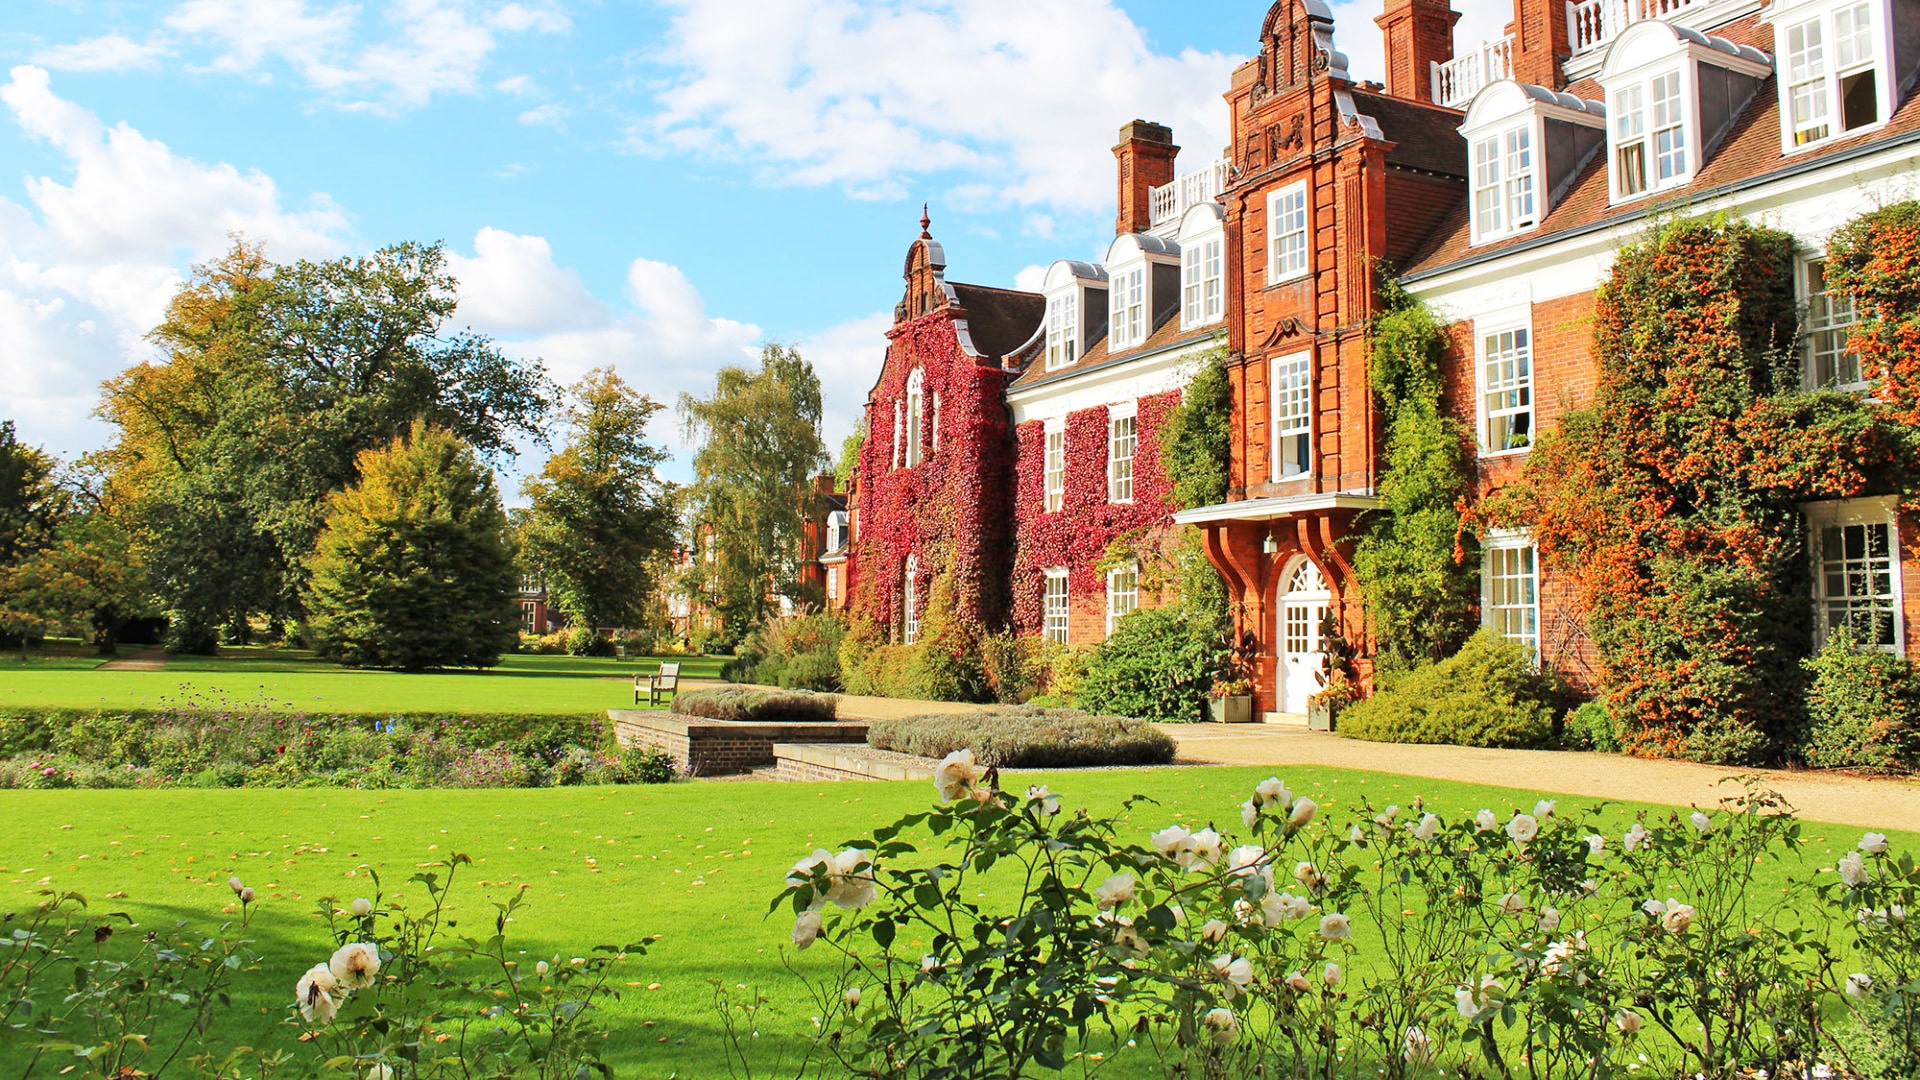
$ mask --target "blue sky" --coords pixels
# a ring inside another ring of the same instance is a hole
[[[0,12],[0,418],[15,418],[24,438],[67,456],[99,446],[106,433],[89,415],[99,381],[152,354],[141,338],[192,263],[218,253],[233,230],[265,242],[274,258],[332,257],[406,239],[446,241],[464,285],[461,319],[569,381],[596,364],[614,363],[631,383],[669,403],[770,338],[798,344],[823,375],[832,442],[849,431],[876,371],[905,253],[926,200],[958,280],[1013,286],[1056,258],[1098,258],[1112,234],[1114,132],[1135,116],[1172,124],[1190,168],[1224,145],[1226,74],[1253,49],[1268,0],[362,0],[11,0]],[[1359,77],[1379,76],[1378,0],[1335,4],[1338,40]],[[1505,5],[1468,4],[1460,44],[1497,32]],[[662,418],[657,433],[678,448],[678,427]]]

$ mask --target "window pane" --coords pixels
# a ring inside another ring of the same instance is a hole
[[[1311,414],[1311,377],[1309,356],[1275,362],[1273,369],[1272,404],[1275,447],[1275,478],[1287,478],[1310,472]]]
[[[1490,453],[1530,446],[1532,411],[1532,388],[1530,331],[1524,327],[1484,336],[1483,340],[1484,358],[1483,362],[1484,406],[1486,421],[1483,450]]]
[[[1486,550],[1484,568],[1488,600],[1484,622],[1502,636],[1522,643],[1537,654],[1539,646],[1539,624],[1536,557],[1533,547],[1491,548]]]
[[[1894,571],[1895,536],[1892,522],[1870,522],[1823,527],[1817,534],[1816,612],[1821,616],[1821,638],[1836,627],[1850,628],[1858,644],[1893,651],[1898,649]]]
[[[1133,499],[1133,466],[1137,442],[1135,417],[1115,418],[1110,425],[1109,466],[1109,499],[1113,502],[1127,502]]]
[[[1051,512],[1060,510],[1063,504],[1065,463],[1064,458],[1064,431],[1055,431],[1046,433],[1046,448],[1044,486],[1045,510]]]

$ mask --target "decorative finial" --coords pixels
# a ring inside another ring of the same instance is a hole
[[[930,227],[931,221],[929,211],[930,204],[923,204],[923,214],[920,223],[922,227],[921,239],[926,240],[932,239],[930,232]]]

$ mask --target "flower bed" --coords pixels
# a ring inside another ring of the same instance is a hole
[[[1132,719],[1093,715],[1075,710],[1023,706],[971,712],[874,721],[869,727],[868,742],[873,747],[937,759],[959,750],[969,750],[986,766],[1030,768],[1169,764],[1176,754],[1173,740],[1149,723]]]
[[[1120,817],[1095,817],[1042,786],[1005,792],[962,750],[943,761],[934,778],[942,804],[905,817],[836,853],[818,849],[795,865],[778,900],[793,912],[792,944],[835,949],[838,962],[798,967],[818,1004],[816,1051],[845,1074],[998,1078],[1055,1075],[1077,1042],[1108,1033],[1159,1065],[1127,1072],[1184,1077],[1531,1077],[1884,1077],[1920,1075],[1920,1024],[1910,995],[1920,971],[1920,925],[1907,917],[1920,892],[1920,868],[1869,832],[1836,861],[1782,890],[1759,883],[1762,867],[1802,847],[1802,826],[1777,798],[1752,786],[1714,811],[1645,812],[1621,830],[1590,809],[1561,813],[1551,799],[1524,811],[1443,818],[1421,806],[1360,807],[1335,821],[1275,777],[1257,785],[1238,810],[1244,833],[1172,824],[1153,832],[1132,802]]]
[[[663,782],[674,778],[670,761],[655,752],[620,749],[605,718],[590,716],[435,715],[307,715],[245,705],[237,708],[115,711],[15,710],[0,718],[0,787],[340,787],[363,788],[520,787]]]
[[[727,687],[676,694],[671,709],[675,714],[723,721],[789,723],[826,723],[835,721],[838,698],[834,695],[798,690],[777,691]]]

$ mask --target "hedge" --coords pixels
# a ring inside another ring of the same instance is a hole
[[[768,690],[733,687],[677,693],[673,701],[672,712],[681,715],[728,721],[807,723],[834,722],[838,703],[838,696],[801,690]]]
[[[1409,673],[1389,688],[1340,712],[1336,728],[1344,735],[1369,741],[1516,748],[1542,748],[1552,745],[1560,688],[1553,676],[1540,672],[1525,647],[1482,629],[1455,656]]]
[[[1018,706],[971,712],[874,721],[869,725],[868,742],[872,747],[937,759],[960,749],[971,749],[977,761],[993,767],[1034,768],[1170,764],[1175,756],[1175,742],[1148,722],[1118,717],[1100,716],[1069,709]]]

